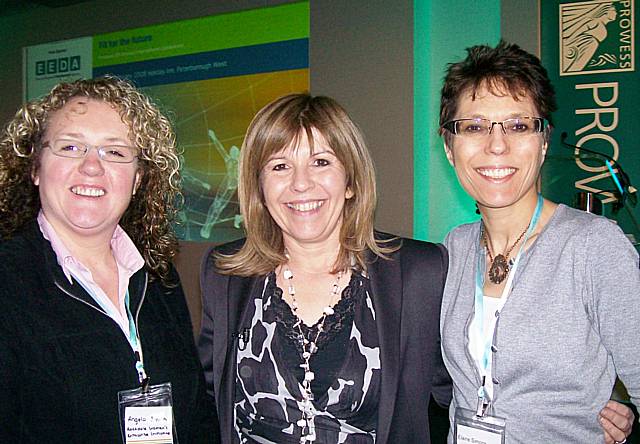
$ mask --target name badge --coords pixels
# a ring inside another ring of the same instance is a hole
[[[120,419],[120,425],[124,444],[178,444],[173,414],[171,384],[166,383],[157,385],[151,385],[130,390],[122,391],[118,393]]]
[[[156,406],[158,407],[126,407],[124,417],[124,430],[125,444],[149,443],[160,444],[173,444],[173,415],[171,407]]]
[[[505,444],[505,435],[506,419],[488,415],[478,416],[473,411],[461,408],[457,408],[455,413],[454,424],[454,444]]]

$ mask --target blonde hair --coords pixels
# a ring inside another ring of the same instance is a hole
[[[173,228],[176,212],[176,204],[180,198],[180,163],[176,147],[176,139],[170,122],[147,97],[137,90],[130,82],[111,76],[59,84],[43,97],[29,102],[21,107],[0,136],[0,235],[4,238],[10,237],[28,221],[35,218],[41,206],[38,191],[32,180],[32,174],[38,170],[41,141],[51,115],[62,108],[71,98],[84,97],[109,103],[119,113],[123,121],[129,128],[131,138],[138,150],[138,167],[142,175],[140,184],[120,222],[139,250],[152,274],[168,285],[171,261],[178,251],[178,244]]]
[[[340,232],[340,249],[332,272],[354,266],[366,270],[368,251],[382,258],[396,249],[383,245],[388,241],[376,240],[374,236],[374,214],[376,203],[376,190],[374,166],[361,132],[342,107],[331,98],[319,96],[313,97],[307,94],[291,94],[279,98],[262,108],[255,116],[249,127],[242,146],[239,168],[238,196],[246,234],[246,241],[239,251],[229,255],[217,254],[216,265],[220,273],[246,276],[266,274],[286,262],[282,232],[270,214],[264,203],[261,179],[261,172],[270,157],[289,146],[297,146],[300,137],[306,137],[313,151],[313,130],[320,133],[345,168],[347,189],[353,191],[353,197],[345,201]]]

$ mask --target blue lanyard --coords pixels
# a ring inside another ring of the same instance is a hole
[[[135,366],[139,381],[142,385],[147,380],[147,376],[144,367],[143,355],[140,341],[136,325],[130,309],[130,301],[129,292],[127,288],[125,295],[125,308],[128,320],[129,328],[129,334],[125,335],[133,350],[136,360]],[[101,308],[103,312],[113,319],[116,315],[114,312],[113,307],[105,306],[83,282],[74,275],[72,274],[75,281],[79,283]]]
[[[485,263],[485,257],[484,248],[479,248],[477,257],[476,276],[474,318],[474,322],[476,333],[478,338],[484,338],[484,287]],[[497,315],[501,311],[505,304],[512,287],[514,277],[520,261],[524,246],[537,225],[542,209],[544,200],[539,193],[536,207],[530,221],[529,227],[524,237],[510,271],[500,299],[500,303],[499,308],[495,311]],[[489,358],[494,335],[490,333],[484,341],[480,362],[481,366],[480,370],[484,373],[485,377],[490,373]],[[478,391],[478,396],[480,400],[479,405],[484,403],[486,395],[483,378],[482,383]],[[496,316],[494,319],[491,330],[495,329]]]

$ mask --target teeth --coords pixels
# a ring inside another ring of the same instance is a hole
[[[496,168],[494,169],[477,169],[478,173],[484,176],[496,179],[500,179],[512,174],[515,172],[515,168]]]
[[[83,196],[96,197],[104,196],[105,192],[103,189],[88,187],[76,186],[71,188],[71,190],[74,194]]]
[[[304,212],[312,211],[322,206],[324,202],[325,201],[311,201],[313,202],[295,203],[287,203],[288,207],[297,211]]]

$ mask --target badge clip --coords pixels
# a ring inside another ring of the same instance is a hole
[[[149,393],[150,379],[148,376],[141,381],[141,387],[142,393]]]
[[[478,402],[476,412],[476,416],[479,417],[484,417],[486,413],[489,403],[485,403],[483,398],[478,398]]]
[[[486,413],[489,403],[485,401],[485,392],[484,385],[486,377],[482,377],[482,386],[478,390],[478,401],[475,415],[478,417],[484,417]]]

